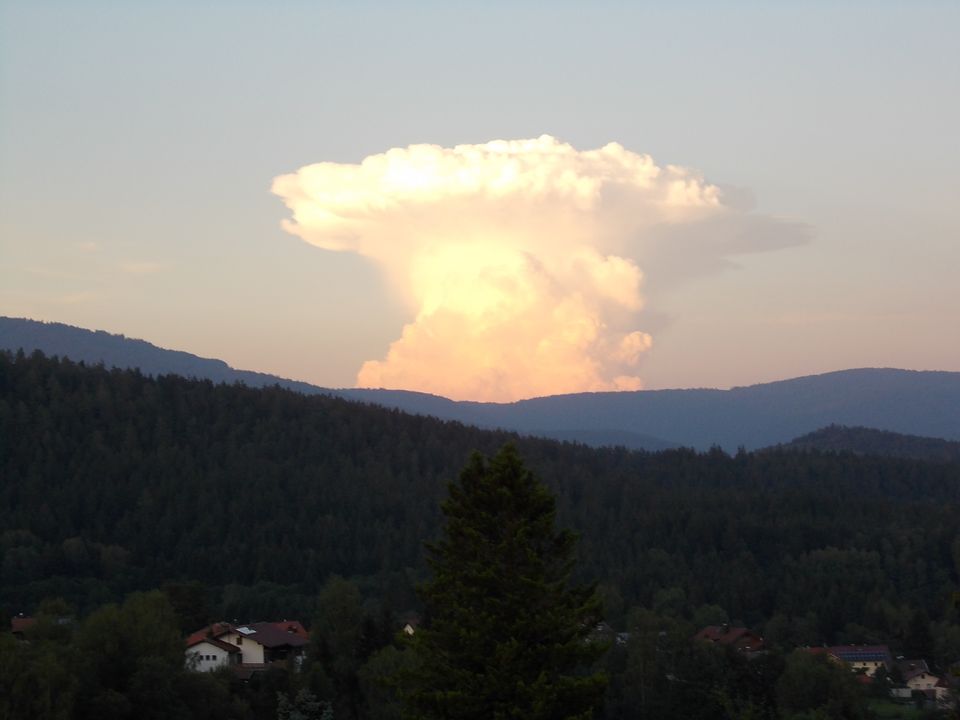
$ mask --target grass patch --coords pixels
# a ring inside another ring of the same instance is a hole
[[[923,716],[923,711],[917,709],[911,702],[907,703],[900,703],[889,700],[874,699],[869,702],[869,708],[874,717],[883,720],[892,720],[896,719],[905,720],[920,720]]]

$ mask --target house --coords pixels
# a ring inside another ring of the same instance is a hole
[[[27,632],[36,622],[36,618],[25,616],[21,614],[20,615],[13,617],[10,622],[11,626],[11,632],[18,640],[24,640]]]
[[[249,676],[250,672],[267,669],[273,663],[288,662],[301,663],[305,646],[309,643],[309,634],[299,621],[284,621],[276,622],[263,622],[237,626],[225,622],[215,623],[192,634],[186,639],[186,650],[189,666],[201,671],[207,671],[230,665],[238,674]]]
[[[237,627],[222,638],[233,643],[242,650],[242,664],[265,664],[292,659],[297,660],[302,657],[304,647],[308,644],[309,640],[293,631],[278,628],[278,623],[262,622]]]
[[[941,707],[953,707],[949,684],[946,678],[933,674],[924,659],[911,659],[909,660],[898,660],[897,666],[903,678],[904,686],[892,689],[890,694],[895,697],[906,698],[916,697],[916,693],[922,693],[927,701]]]
[[[241,653],[240,648],[235,645],[213,637],[203,637],[192,642],[188,641],[186,652],[190,669],[202,672],[212,671],[224,667],[240,664]]]
[[[735,627],[728,624],[708,626],[696,633],[695,639],[702,640],[730,647],[742,653],[754,653],[763,650],[764,646],[762,637],[745,627]]]
[[[940,682],[940,677],[933,674],[930,670],[925,660],[921,659],[915,659],[911,660],[902,660],[897,662],[897,666],[903,678],[905,686],[912,691],[915,690],[928,690],[936,687]]]
[[[401,622],[403,623],[402,630],[406,635],[410,636],[414,635],[421,622],[420,615],[414,612],[407,612],[401,618]]]
[[[893,666],[893,658],[887,645],[840,645],[842,646],[818,647],[807,648],[807,651],[816,654],[825,654],[830,659],[848,666],[852,671],[871,677],[875,675],[879,668],[883,667],[889,672]]]
[[[10,623],[10,633],[17,639],[24,642],[28,641],[28,634],[30,630],[36,626],[38,622],[38,618],[25,616],[22,613],[11,618]],[[57,626],[68,626],[74,624],[74,619],[71,615],[53,616],[44,616],[44,622],[51,623]]]

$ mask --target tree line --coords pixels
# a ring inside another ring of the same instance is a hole
[[[426,620],[411,637],[399,632],[388,608],[372,615],[355,584],[338,577],[329,579],[319,593],[306,662],[276,664],[245,679],[226,667],[215,673],[197,673],[184,661],[182,635],[194,626],[197,604],[189,602],[196,587],[171,585],[162,592],[133,593],[120,605],[102,606],[81,621],[63,600],[44,600],[31,627],[18,629],[24,637],[0,636],[0,716],[12,720],[58,718],[129,720],[136,718],[216,718],[298,720],[488,720],[589,720],[597,710],[603,718],[649,717],[866,720],[873,715],[859,683],[849,671],[800,649],[785,656],[776,649],[748,656],[692,637],[689,623],[642,608],[634,609],[605,662],[599,662],[610,646],[594,585],[571,585],[575,537],[569,530],[557,529],[555,500],[547,488],[526,468],[511,444],[490,461],[475,453],[441,505],[445,520],[441,539],[427,545],[432,578],[417,590],[425,604]],[[886,686],[874,682],[878,701]],[[941,717],[935,709],[924,716]]]
[[[328,397],[307,397],[277,388],[253,389],[169,376],[159,378],[23,353],[0,355],[0,602],[4,615],[34,611],[43,598],[61,597],[84,616],[105,604],[121,602],[129,593],[165,586],[187,588],[197,619],[312,617],[323,585],[333,576],[345,576],[366,597],[398,613],[422,607],[412,588],[428,576],[423,541],[437,536],[446,486],[474,448],[488,455],[510,440],[556,496],[559,523],[579,533],[577,581],[598,582],[609,624],[623,629],[639,607],[690,627],[721,619],[752,625],[785,652],[798,645],[845,642],[886,642],[944,664],[960,658],[960,633],[953,599],[960,574],[960,531],[956,522],[960,485],[960,465],[900,459],[786,450],[733,454],[679,450],[651,453],[598,449],[492,432]]]

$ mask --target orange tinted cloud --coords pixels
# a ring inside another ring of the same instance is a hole
[[[723,255],[724,234],[742,245],[744,211],[724,204],[721,191],[689,169],[657,166],[649,156],[634,153],[613,142],[597,150],[580,151],[547,135],[536,139],[456,146],[414,145],[367,157],[360,164],[317,163],[275,179],[272,188],[293,214],[282,227],[320,248],[364,254],[381,265],[416,314],[382,359],[365,362],[357,375],[357,386],[419,390],[457,399],[504,401],[567,392],[641,388],[639,366],[653,339],[636,324],[644,304],[642,262],[646,251],[653,257],[670,235],[664,228],[699,228],[712,235],[705,243],[710,254]]]

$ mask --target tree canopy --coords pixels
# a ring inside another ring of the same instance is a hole
[[[603,652],[603,645],[590,639],[600,617],[600,604],[593,587],[570,583],[576,538],[570,531],[555,529],[555,498],[524,466],[514,446],[507,445],[489,462],[475,452],[442,506],[446,522],[442,538],[428,547],[433,577],[420,588],[426,611],[426,625],[414,636],[415,668],[406,697],[415,717],[552,720],[589,717],[605,688],[605,676],[581,671]]]

